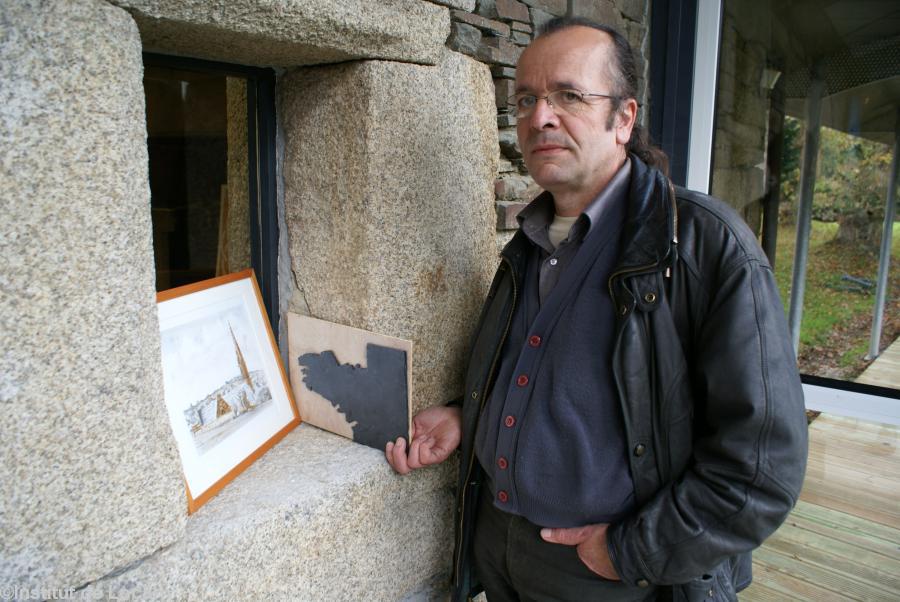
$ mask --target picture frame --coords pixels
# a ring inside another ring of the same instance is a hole
[[[157,298],[162,356],[165,403],[183,467],[189,515],[193,513],[298,425],[301,421],[266,313],[254,273],[251,269],[159,292]]]

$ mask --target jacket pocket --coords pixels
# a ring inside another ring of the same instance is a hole
[[[711,571],[686,583],[672,586],[672,602],[737,602],[737,596],[731,575],[732,569],[730,560],[726,560]]]

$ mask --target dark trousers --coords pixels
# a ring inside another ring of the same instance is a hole
[[[540,527],[519,516],[505,513],[495,508],[491,502],[489,488],[485,486],[480,497],[476,521],[473,558],[476,575],[485,589],[488,602],[542,602],[559,601],[586,602],[591,601],[632,602],[656,599],[654,587],[642,588],[604,579],[587,568],[579,558],[575,547],[545,542],[540,536]]]

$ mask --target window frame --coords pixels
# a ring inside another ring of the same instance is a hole
[[[148,52],[143,52],[143,65],[240,77],[247,80],[248,174],[250,245],[251,266],[255,272],[264,306],[267,312],[273,332],[279,332],[279,309],[277,269],[279,230],[278,225],[276,175],[276,113],[275,94],[276,76],[273,69],[256,67]]]
[[[670,158],[670,177],[674,183],[708,194],[711,185],[715,126],[715,105],[718,86],[719,54],[723,24],[724,0],[656,0],[651,17],[650,103],[649,126],[652,140],[660,145]],[[900,424],[900,389],[896,389],[800,373],[808,409],[892,424]],[[714,77],[710,75],[710,68],[715,69]]]

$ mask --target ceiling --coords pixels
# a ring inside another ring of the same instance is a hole
[[[825,87],[822,109],[822,125],[890,144],[895,140],[900,104],[900,3],[896,0],[819,0],[777,1],[770,3],[772,18],[783,23],[788,35],[777,50],[783,59],[787,113],[802,118],[813,69],[818,69],[824,79]]]

